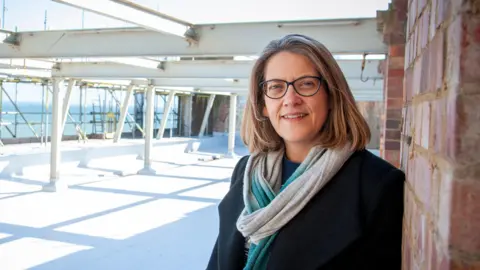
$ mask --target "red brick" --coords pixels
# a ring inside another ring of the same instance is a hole
[[[426,48],[423,52],[421,59],[420,84],[419,91],[421,93],[423,93],[430,91],[429,87],[431,79],[429,75],[429,70],[430,64],[429,66],[430,56],[430,48]]]
[[[448,239],[450,239],[450,223],[451,221],[450,216],[451,212],[452,192],[452,178],[451,174],[446,173],[442,175],[439,192],[441,195],[439,198],[439,203],[437,212],[438,214],[437,226],[438,232],[439,237],[448,244]]]
[[[475,18],[472,15],[464,14],[462,20],[462,30],[461,41],[462,39],[460,57],[461,57],[460,64],[461,82],[465,84],[468,83],[480,83],[480,61],[477,59],[480,59],[480,15]],[[475,92],[470,94],[476,94],[480,93],[480,87],[477,87]]]
[[[405,55],[405,44],[398,44],[394,45],[390,45],[389,48],[389,57],[402,57],[402,59]]]
[[[403,64],[401,68],[389,68],[388,73],[388,79],[403,79],[404,75],[404,71]]]
[[[436,19],[437,1],[439,0],[431,0],[430,14],[429,31],[429,41],[431,41],[435,35],[436,29]]]
[[[385,150],[400,150],[400,142],[399,140],[397,141],[393,140],[387,136],[389,135],[387,134],[385,145]]]
[[[420,93],[421,81],[421,58],[422,57],[418,58],[414,65],[413,76],[413,80],[412,84],[413,90],[413,96],[414,96]]]
[[[397,69],[398,70],[404,70],[404,67],[405,61],[403,56],[399,57],[401,56],[394,57],[392,56],[393,57],[388,57],[387,66],[388,70],[389,68],[389,73],[393,68],[393,70]]]
[[[453,185],[453,193],[451,218],[450,247],[469,253],[479,253],[480,251],[480,182],[476,181],[460,181],[456,180]]]
[[[451,263],[451,269],[449,270],[480,270],[480,261],[474,262],[467,262],[462,259],[453,259]]]
[[[422,12],[423,8],[424,9],[427,2],[426,0],[419,0],[418,3],[418,8],[419,12]]]
[[[401,119],[402,117],[402,110],[400,109],[391,109],[387,108],[386,113],[386,114],[387,119]]]
[[[433,150],[437,153],[444,153],[445,151],[446,138],[445,138],[447,126],[446,119],[447,121],[446,114],[447,110],[446,106],[447,102],[445,98],[441,98],[431,103],[433,104],[432,109],[432,117],[433,121],[432,128],[432,140]]]
[[[430,255],[428,261],[427,268],[425,269],[438,269],[438,254],[436,240],[436,236],[434,233],[432,236],[431,234],[430,246],[431,244]]]
[[[387,140],[400,141],[401,137],[401,133],[400,130],[388,130],[387,128],[386,133],[386,138]]]
[[[429,138],[430,140],[430,128],[431,106],[430,102],[424,102],[422,105],[422,122],[421,135],[422,133],[421,143],[422,147],[426,149],[429,149],[430,143]]]
[[[415,144],[421,145],[421,137],[422,117],[422,109],[421,104],[417,104],[419,105],[414,106],[413,113],[413,120],[415,135],[414,140]]]
[[[428,213],[430,210],[430,201],[431,185],[432,173],[430,168],[430,164],[426,158],[420,155],[416,158],[416,165],[415,177],[417,178],[415,181],[415,191],[418,197],[423,204],[425,209]]]
[[[432,45],[435,49],[432,51],[432,55],[431,57],[435,59],[435,65],[431,67],[433,68],[431,69],[435,69],[435,89],[433,90],[438,90],[442,87],[444,76],[444,61],[445,56],[444,45],[444,36],[443,31],[438,31],[433,41],[432,40]]]
[[[388,87],[387,85],[386,98],[389,99],[396,99],[401,100],[402,106],[403,104],[403,83],[393,82],[389,80]],[[398,80],[403,81],[403,79],[400,80],[400,78],[395,78],[397,82]]]
[[[429,26],[430,20],[430,11],[427,7],[427,9],[425,9],[423,14],[422,17],[422,33],[421,31],[422,39],[421,47],[423,50],[426,46],[428,42],[429,38],[429,32],[430,24]]]
[[[442,254],[440,258],[440,262],[439,265],[438,270],[451,270],[450,267],[450,260],[447,256],[447,255]]]
[[[480,95],[471,96],[459,95],[450,94],[447,103],[447,116],[446,153],[449,158],[456,161],[457,164],[472,164],[480,161],[480,143],[478,143],[480,138],[480,115],[480,110],[478,110],[478,106],[480,103]]]
[[[387,101],[387,108],[400,109],[403,107],[403,98],[388,98]]]
[[[440,187],[442,179],[442,173],[440,169],[438,168],[434,168],[432,172],[431,192],[430,193],[430,209],[432,217],[436,222],[438,219],[439,197],[440,199],[441,194],[440,193]]]
[[[413,67],[412,69],[411,67],[407,69],[405,73],[405,86],[404,90],[405,94],[405,101],[407,101],[407,102],[411,100],[413,96]]]
[[[395,120],[387,119],[386,122],[386,129],[400,129],[401,127],[400,128],[401,121],[399,120]]]
[[[394,166],[398,168],[400,165],[400,147],[399,145],[397,149],[389,149],[386,147],[390,147],[390,146],[395,144],[395,142],[387,141],[385,143],[385,160],[389,162]],[[400,143],[397,144],[400,145]]]

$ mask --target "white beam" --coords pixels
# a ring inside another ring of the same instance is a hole
[[[232,158],[235,157],[235,153],[234,149],[235,145],[236,127],[237,102],[237,95],[233,93],[230,97],[230,103],[229,114],[228,119],[229,117],[228,144],[228,151],[227,156]]]
[[[212,109],[215,98],[215,95],[210,95],[209,98],[205,111],[202,122],[201,126],[198,137],[203,137],[205,132],[211,110]]]
[[[125,79],[148,78],[193,79],[225,79],[229,80],[238,78],[243,79],[249,77],[254,64],[254,61],[176,61],[174,62],[164,62],[163,69],[152,69],[114,63],[105,62],[97,63],[58,63],[52,71],[52,76],[61,77],[69,77],[89,79],[99,78],[106,79]],[[362,61],[346,60],[338,60],[337,62],[345,75],[348,79],[360,79],[361,75],[361,67]],[[378,71],[379,60],[370,60],[365,64],[364,77],[377,78],[381,77]]]
[[[62,135],[61,124],[62,118],[61,114],[62,110],[62,100],[60,96],[61,90],[62,85],[63,87],[63,81],[58,78],[54,78],[53,82],[52,119],[51,147],[50,160],[50,178],[49,183],[42,187],[44,191],[55,192],[67,188],[67,184],[60,180],[60,166],[61,154],[60,147]]]
[[[190,78],[179,79],[159,78],[160,79],[140,80],[102,80],[98,79],[94,80],[83,80],[86,81],[116,85],[129,85],[132,81],[137,85],[147,86],[149,83],[156,86],[160,89],[175,89],[181,91],[190,91],[182,88],[188,88],[207,89],[220,92],[226,91],[230,91],[234,92],[240,89],[244,90],[249,88],[249,78],[233,79],[219,79],[197,78],[194,79]],[[369,80],[366,82],[361,81],[360,78],[356,79],[350,78],[352,79],[348,79],[348,83],[351,89],[355,90],[364,89],[374,89],[383,90],[383,78],[379,78],[375,80]]]
[[[105,0],[53,0],[53,1],[86,10],[98,14],[130,23],[147,29],[167,34],[170,34],[183,37],[188,28],[188,25],[181,24],[137,9],[130,7],[127,5],[117,3],[113,1]]]
[[[295,22],[272,22],[195,25],[195,31],[200,35],[198,44],[189,44],[182,39],[175,36],[161,34],[157,32],[140,28],[128,28],[81,30],[42,31],[13,33],[0,47],[0,58],[71,58],[76,57],[169,56],[239,56],[258,55],[271,40],[277,39],[287,34],[303,34],[319,40],[330,50],[334,53],[386,53],[386,47],[383,43],[381,36],[377,31],[377,23],[375,18],[349,20],[323,20]]]
[[[154,111],[154,86],[148,86],[146,94],[146,109],[145,132],[145,146],[143,160],[144,158],[144,168],[139,171],[138,174],[147,175],[153,175],[157,172],[152,168],[152,159],[153,137]]]
[[[67,117],[69,113],[70,102],[71,100],[71,96],[74,84],[75,84],[75,80],[73,79],[69,79],[68,85],[66,90],[63,103],[62,116],[61,134],[63,134],[65,125],[67,120]]]
[[[174,99],[175,95],[175,91],[170,91],[166,104],[164,104],[164,109],[162,117],[161,122],[159,129],[157,133],[157,139],[161,139],[163,138],[166,125],[171,109]]]
[[[128,86],[123,103],[121,105],[121,110],[118,124],[116,132],[115,132],[113,141],[116,143],[120,141],[121,135],[122,134],[125,122],[128,111],[128,107],[133,96],[133,89],[134,85],[132,84]]]

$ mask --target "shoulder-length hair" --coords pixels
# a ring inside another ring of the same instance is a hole
[[[328,93],[330,112],[320,132],[318,144],[326,148],[333,148],[342,147],[351,142],[352,150],[360,150],[365,148],[371,137],[369,126],[357,107],[356,103],[343,73],[330,51],[321,43],[309,37],[301,35],[288,35],[280,39],[271,41],[257,60],[252,70],[249,91],[243,118],[241,130],[241,138],[251,153],[280,150],[284,145],[283,139],[277,134],[269,120],[262,115],[265,104],[265,96],[259,85],[265,78],[264,73],[267,62],[272,56],[280,52],[285,51],[306,56],[315,66],[320,76],[324,78],[326,84],[324,88]]]

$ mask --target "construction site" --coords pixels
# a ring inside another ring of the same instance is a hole
[[[478,109],[480,68],[480,17],[478,1],[432,0],[393,0],[363,8],[365,15],[353,16],[356,8],[351,0],[348,14],[330,18],[312,12],[307,19],[292,18],[219,22],[178,17],[163,10],[160,1],[84,0],[7,1],[3,0],[0,55],[0,269],[189,269],[205,269],[218,231],[217,206],[229,188],[232,171],[240,157],[249,154],[239,135],[252,69],[259,54],[270,41],[289,34],[303,34],[320,41],[331,51],[345,76],[360,111],[367,121],[372,134],[368,150],[406,172],[403,260],[404,269],[480,269],[480,222],[478,218],[480,191],[478,163],[480,134]],[[17,13],[34,2],[42,7],[31,29],[23,30]],[[341,4],[318,0],[316,5],[331,5],[339,9]],[[108,27],[93,23],[98,18],[107,19]],[[67,14],[75,14],[76,23],[72,23]]]

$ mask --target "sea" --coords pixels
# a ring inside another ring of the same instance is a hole
[[[20,138],[35,137],[34,130],[38,136],[45,134],[51,135],[52,106],[42,106],[42,102],[17,102],[17,108],[7,100],[2,101],[1,123],[4,123],[0,128],[0,139],[7,138]],[[114,132],[115,126],[107,123],[102,127],[102,112],[104,116],[103,119],[109,119],[104,115],[110,112],[114,113],[117,120],[119,116],[119,108],[115,106],[105,106],[101,108],[97,105],[94,111],[92,103],[85,106],[78,104],[71,104],[69,112],[73,119],[67,117],[67,120],[64,131],[64,135],[77,135],[76,128],[79,124],[85,134],[97,133],[101,133],[102,129],[106,132]],[[134,106],[132,105],[127,109],[132,118],[127,117],[123,132],[131,132],[134,125],[133,121],[134,117]],[[154,128],[160,127],[160,120],[163,115],[163,104],[158,104],[155,109]],[[177,126],[178,121],[175,109],[173,109],[173,113],[170,114],[166,124],[167,129]],[[32,129],[26,123],[26,121],[31,124]],[[85,113],[81,113],[83,108],[85,108]],[[44,115],[43,124],[42,123],[42,114]],[[92,123],[95,119],[98,124]],[[22,117],[18,111],[22,112]],[[92,114],[95,110],[96,114]],[[83,123],[80,122],[85,119]]]

